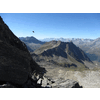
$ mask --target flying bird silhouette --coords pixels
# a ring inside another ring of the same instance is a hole
[[[32,31],[33,33],[35,32],[33,31]]]

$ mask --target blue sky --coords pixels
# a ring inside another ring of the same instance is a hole
[[[9,27],[16,36],[20,37],[33,36],[38,39],[49,38],[61,38],[59,37],[68,38],[89,38],[94,39],[100,37],[100,13],[0,13],[0,15],[3,19],[4,21]],[[35,33],[32,33],[32,31],[35,31]]]

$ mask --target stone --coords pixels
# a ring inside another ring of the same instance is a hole
[[[53,88],[81,88],[83,87],[79,85],[79,83],[71,79],[69,79],[60,81],[59,80],[52,85]]]

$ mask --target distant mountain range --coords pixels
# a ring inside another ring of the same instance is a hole
[[[41,39],[41,41],[46,41],[44,42],[48,41],[46,42],[53,40],[57,40],[58,41],[59,40],[63,42],[68,42],[72,41],[72,42],[83,50],[92,61],[96,61],[100,62],[100,38],[94,39],[87,39],[73,38],[44,38],[46,39]]]
[[[23,41],[23,43],[24,41],[27,46],[29,51],[32,52],[39,48],[40,46],[41,48],[41,44],[42,45],[46,42],[52,41],[53,40],[65,42],[70,42],[71,41],[77,46],[83,50],[92,61],[96,61],[100,62],[100,38],[94,39],[87,39],[73,38],[47,38],[40,40],[37,39],[33,37],[18,37]]]
[[[19,39],[25,43],[29,51],[32,52],[38,48],[43,44],[46,43],[41,41],[40,41],[34,37],[32,36],[30,37],[19,37]]]
[[[32,36],[30,37],[19,37],[19,40],[20,38],[23,42],[34,43],[39,44],[43,44],[43,42],[39,41],[39,40]]]
[[[68,42],[72,41],[78,43],[76,44],[80,43],[79,44],[86,42],[90,42],[94,40],[95,39],[87,39],[75,38],[43,38],[45,39],[40,39],[40,41],[47,42],[49,42],[53,40],[59,41],[59,40],[63,42]]]

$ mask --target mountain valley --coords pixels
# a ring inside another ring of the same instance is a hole
[[[66,39],[61,38],[61,40],[54,40],[46,42],[47,41],[42,42],[33,37],[25,37],[27,38],[21,37],[17,38],[5,23],[1,17],[0,18],[0,87],[3,88],[83,88],[100,88],[100,77],[99,56],[99,43],[100,39],[99,38],[94,40],[90,39],[85,40],[77,39],[78,40],[73,39],[68,41],[65,41]],[[90,53],[93,58],[92,60],[91,56],[89,59]],[[94,59],[95,54],[97,58]],[[95,48],[97,48],[96,50],[95,52]]]
[[[100,38],[94,39],[90,39],[70,38],[49,38],[41,40],[39,40],[32,36],[30,37],[18,37],[14,35],[14,34],[0,16],[0,88],[100,88]]]
[[[59,39],[51,38],[49,42],[49,39],[46,39],[45,43],[42,44],[37,48],[31,52],[30,53],[32,57],[39,65],[47,70],[45,77],[47,77],[53,80],[55,80],[55,83],[51,85],[53,86],[51,87],[65,87],[61,85],[60,86],[58,85],[68,79],[77,81],[83,88],[91,88],[100,87],[99,82],[100,84],[99,76],[100,78],[99,70],[100,72],[99,54],[99,38],[97,39],[75,39],[73,38],[66,41],[64,40],[67,40],[63,38]],[[66,82],[62,84],[64,85]],[[34,44],[34,41],[33,42]]]
[[[99,74],[97,66],[95,66],[95,65],[81,49],[73,44],[73,42],[66,42],[56,41],[52,40],[54,41],[47,42],[44,44],[39,48],[33,52],[31,52],[31,55],[34,60],[42,67],[44,67],[47,71],[45,75],[45,76],[51,78],[49,79],[55,80],[55,83],[57,84],[53,84],[52,87],[59,87],[60,82],[64,81],[68,79],[78,81],[81,86],[85,87],[98,87],[98,85],[96,86],[96,82],[99,81]],[[89,84],[90,80],[88,80],[88,78],[92,80],[90,81],[93,82],[90,86]],[[95,80],[92,78],[96,77],[96,81],[92,81]],[[91,73],[95,74],[94,75],[94,77],[93,77]],[[84,84],[85,80],[87,83]],[[94,83],[95,85],[93,85]],[[98,76],[95,76],[96,75]]]

